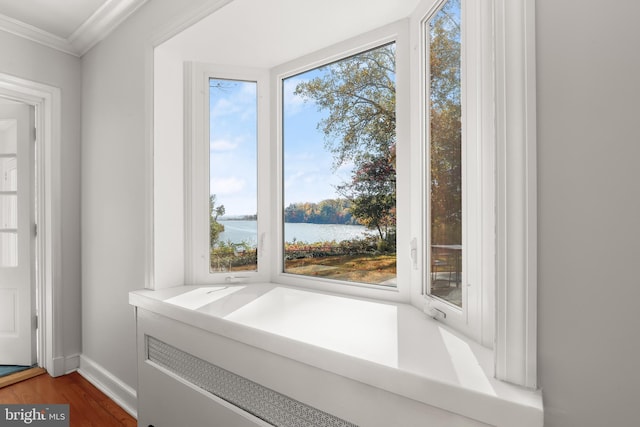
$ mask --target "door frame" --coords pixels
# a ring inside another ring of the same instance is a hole
[[[52,377],[65,374],[64,357],[55,357],[62,351],[62,340],[60,314],[55,308],[61,307],[61,184],[60,176],[61,114],[61,90],[55,87],[5,74],[0,72],[0,97],[30,105],[35,108],[36,142],[36,150],[37,154],[35,167],[36,179],[35,195],[37,201],[35,214],[37,227],[36,251],[36,310],[38,317],[37,342],[37,359],[40,366],[45,368]]]

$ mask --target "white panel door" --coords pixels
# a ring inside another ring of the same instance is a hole
[[[17,104],[0,104],[0,365],[32,365],[36,363],[35,281],[35,219],[34,136],[34,111],[32,106]]]

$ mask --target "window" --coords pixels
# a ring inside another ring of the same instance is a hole
[[[494,284],[495,218],[493,202],[495,181],[492,156],[495,151],[495,136],[493,128],[495,95],[491,89],[493,48],[489,38],[491,1],[439,0],[416,15],[422,60],[416,82],[422,89],[419,93],[421,133],[414,143],[419,140],[422,156],[422,165],[414,164],[414,168],[422,170],[424,202],[421,206],[424,264],[422,280],[424,288],[426,312],[488,346],[493,344],[493,307],[486,297],[491,294]]]
[[[257,82],[209,78],[209,113],[210,117],[209,136],[209,206],[210,272],[256,271],[257,267]]]
[[[430,267],[429,294],[462,309],[462,292],[461,288],[463,259],[466,254],[463,250],[463,172],[462,161],[463,141],[462,123],[463,109],[461,96],[462,92],[461,69],[461,9],[460,0],[448,0],[441,7],[426,23],[427,29],[425,42],[428,60],[427,76],[428,98],[428,125],[427,139],[429,158],[429,223],[427,227],[429,233]]]
[[[243,280],[268,280],[268,262],[260,269],[261,248],[269,221],[259,222],[269,203],[269,197],[260,197],[261,193],[269,191],[269,167],[263,163],[269,156],[269,146],[259,141],[268,141],[267,122],[268,87],[265,71],[242,67],[230,67],[190,63],[185,69],[187,81],[192,87],[185,102],[192,119],[192,127],[188,128],[191,140],[185,150],[185,217],[185,279],[190,283],[233,282]]]
[[[17,158],[17,121],[13,119],[0,120],[0,267],[16,267],[18,264],[18,236],[17,231],[18,225]]]
[[[283,210],[283,272],[318,278],[396,287],[396,176],[395,41],[282,79]]]
[[[187,77],[193,80],[188,107],[196,117],[188,128],[196,142],[187,147],[186,175],[185,275],[188,284],[227,281],[266,281],[410,303],[491,348],[495,341],[497,376],[525,386],[535,384],[535,145],[534,54],[532,33],[534,9],[529,0],[423,0],[409,18],[266,70],[196,65]],[[252,229],[241,239],[228,237],[234,226],[253,221]],[[237,204],[229,192],[239,190],[252,204]],[[229,154],[240,147],[254,147],[240,159]],[[209,113],[223,103],[228,117]],[[214,220],[218,229],[217,239],[211,239]],[[241,105],[239,94],[252,102]],[[366,85],[368,75],[376,85]],[[318,229],[333,231],[322,236]]]

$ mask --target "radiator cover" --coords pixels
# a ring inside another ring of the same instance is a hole
[[[145,336],[148,360],[160,366],[192,384],[276,427],[357,427],[357,425],[310,406],[192,355],[150,336]]]

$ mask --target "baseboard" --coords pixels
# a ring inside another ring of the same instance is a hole
[[[51,376],[56,377],[70,373],[77,370],[80,366],[80,359],[81,355],[79,353],[70,356],[62,357],[58,357],[53,359],[53,366],[51,370],[48,370],[48,372]]]
[[[67,374],[75,371],[79,369],[80,365],[80,359],[81,355],[80,354],[76,354],[71,356],[65,357],[64,362],[64,368],[65,374]]]
[[[137,419],[137,394],[135,390],[123,382],[100,365],[95,362],[84,355],[80,355],[80,367],[77,372],[90,382],[97,388],[104,393],[133,417]]]

